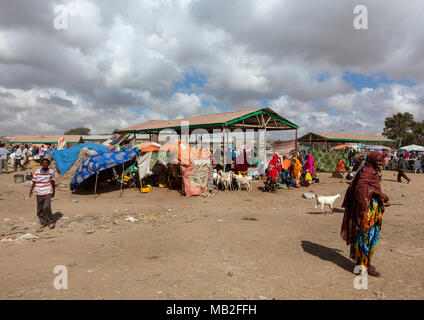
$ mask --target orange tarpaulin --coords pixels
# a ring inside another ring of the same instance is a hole
[[[331,148],[330,151],[341,150],[342,150],[350,146],[349,144],[345,144],[341,145]]]
[[[185,142],[181,140],[177,140],[179,141],[174,141],[167,144],[161,147],[159,151],[164,152],[168,152],[167,151],[171,152],[171,159],[168,160],[172,162],[177,162],[183,165],[190,165],[193,160],[200,159],[210,159],[211,155],[209,151],[202,150],[198,150],[195,148],[191,147]]]
[[[142,153],[153,152],[159,152],[159,151],[161,147],[160,145],[152,142],[145,142],[136,146]]]

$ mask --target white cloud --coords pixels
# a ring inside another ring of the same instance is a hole
[[[335,131],[344,129],[380,133],[384,117],[399,111],[412,113],[419,119],[423,119],[424,91],[424,44],[422,40],[424,21],[421,14],[424,4],[421,0],[402,2],[395,0],[362,0],[369,9],[369,30],[359,32],[353,29],[353,3],[328,0],[318,1],[236,0],[232,1],[178,0],[113,1],[109,0],[64,0],[36,2],[29,0],[3,2],[0,7],[0,135],[17,134],[24,129],[32,132],[59,133],[73,126],[87,126],[100,133],[151,119],[168,119],[222,111],[224,104],[236,109],[257,107],[266,99],[277,112],[306,128]],[[413,88],[393,83],[357,92],[342,79],[346,71],[364,74],[386,73],[393,80],[408,79],[417,83]],[[63,4],[69,8],[69,29],[60,31],[53,29],[54,4]],[[175,90],[175,85],[183,81],[186,73],[201,73],[205,78],[204,88],[192,83],[189,89]],[[324,73],[329,76],[318,80]]]

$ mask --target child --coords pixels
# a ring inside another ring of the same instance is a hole
[[[55,195],[55,174],[53,170],[49,168],[50,163],[50,159],[43,159],[41,162],[42,168],[38,169],[34,174],[33,178],[33,182],[29,193],[29,197],[32,197],[34,188],[37,198],[37,215],[41,224],[41,229],[47,226],[52,230],[55,226],[55,222],[52,214],[51,205],[51,200]]]

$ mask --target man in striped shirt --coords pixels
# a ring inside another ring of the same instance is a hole
[[[55,222],[52,214],[51,205],[51,200],[55,195],[55,174],[53,170],[49,168],[50,163],[50,159],[43,159],[41,163],[43,168],[36,170],[33,177],[33,182],[28,196],[32,197],[34,189],[37,197],[37,215],[41,224],[41,228],[48,226],[52,230],[55,226]]]

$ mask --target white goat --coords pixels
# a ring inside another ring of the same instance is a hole
[[[246,190],[247,191],[251,191],[252,187],[252,177],[240,175],[236,175],[235,178],[238,189],[238,190],[242,190],[244,187]]]
[[[336,199],[341,198],[341,196],[342,195],[338,194],[334,196],[319,196],[317,193],[316,196],[317,202],[313,212],[315,213],[318,206],[319,205],[321,205],[321,210],[325,215],[324,206],[324,205],[328,205],[331,210],[331,214],[333,214],[334,207],[334,203]]]
[[[233,189],[233,177],[234,173],[230,171],[231,172],[225,172],[221,170],[218,172],[217,185],[217,186],[220,185],[223,187],[224,191],[231,190]]]
[[[218,186],[218,180],[219,176],[217,171],[218,170],[214,169],[212,171],[212,180],[214,185]]]

